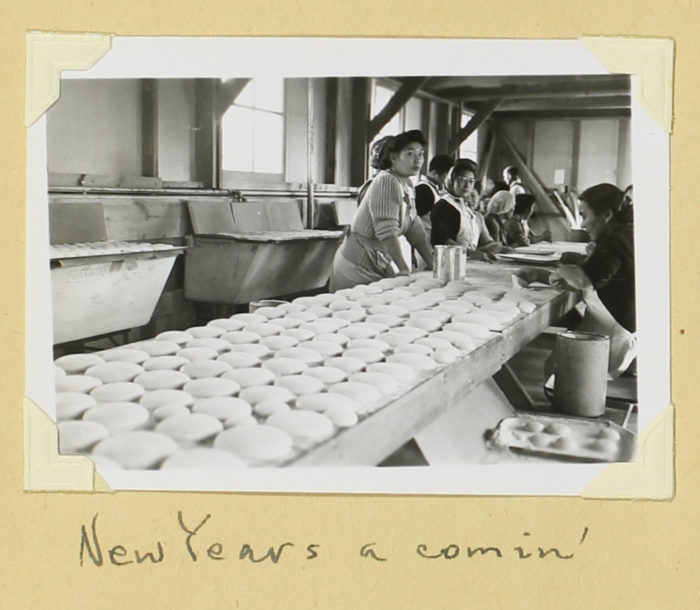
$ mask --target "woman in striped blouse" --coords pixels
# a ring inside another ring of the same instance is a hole
[[[330,280],[330,291],[372,282],[385,277],[409,274],[410,268],[402,253],[399,237],[405,235],[409,242],[427,263],[428,269],[432,268],[432,250],[426,233],[416,212],[414,188],[409,178],[418,174],[423,164],[425,140],[419,130],[411,130],[396,136],[390,144],[389,153],[391,167],[378,173],[367,190],[350,227],[350,231],[334,257]]]

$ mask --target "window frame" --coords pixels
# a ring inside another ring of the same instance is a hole
[[[278,112],[245,104],[238,104],[234,101],[225,112],[235,106],[253,110],[253,112],[260,112],[282,116],[282,165],[281,172],[266,172],[246,171],[227,169],[223,168],[223,114],[217,126],[218,154],[218,176],[219,186],[223,188],[263,188],[273,186],[284,186],[287,169],[287,130],[288,126],[287,109],[288,85],[286,78],[281,78],[283,90],[282,95],[282,111]],[[255,134],[253,129],[253,139]]]

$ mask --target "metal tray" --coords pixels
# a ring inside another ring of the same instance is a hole
[[[536,456],[562,460],[586,462],[625,462],[634,459],[636,444],[636,438],[633,433],[607,420],[594,420],[585,418],[567,417],[545,414],[530,414],[520,413],[515,417],[503,418],[495,428],[487,432],[487,440],[492,447]]]

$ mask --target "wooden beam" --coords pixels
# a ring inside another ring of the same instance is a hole
[[[482,105],[472,117],[466,125],[457,131],[450,142],[447,152],[451,153],[457,150],[462,142],[468,138],[479,126],[483,124],[500,104],[500,100],[493,100]]]
[[[551,200],[538,176],[535,173],[527,164],[522,156],[512,141],[504,131],[500,129],[500,139],[516,161],[516,165],[523,180],[524,184],[528,189],[536,198],[540,206],[540,211],[544,213],[554,214],[559,214],[559,211]]]
[[[251,80],[250,78],[235,78],[223,81],[219,84],[217,98],[217,112],[219,116],[222,116],[235,101]]]
[[[537,111],[552,110],[569,110],[573,111],[577,110],[599,108],[629,108],[631,104],[631,97],[628,95],[605,95],[592,97],[569,96],[565,97],[516,99],[505,100],[499,107],[499,111],[529,111],[533,110]]]
[[[451,88],[440,92],[443,96],[462,101],[466,103],[496,99],[526,99],[560,97],[626,95],[630,93],[629,83],[625,84],[617,81],[592,84],[587,82],[574,82],[531,86],[507,85],[496,87],[476,87],[468,86]]]
[[[370,111],[369,88],[369,79],[360,77],[352,78],[352,132],[350,166],[350,176],[351,186],[359,186],[366,180],[368,149],[368,141],[367,131]]]
[[[608,109],[603,108],[599,109],[564,110],[520,111],[497,111],[492,116],[497,119],[507,120],[559,119],[568,119],[572,120],[586,118],[619,118],[632,116],[629,108],[616,108]]]
[[[141,150],[142,156],[141,171],[141,175],[145,177],[158,177],[158,105],[157,94],[158,88],[156,79],[142,79],[141,84]]]
[[[381,130],[400,110],[420,88],[428,79],[427,77],[412,77],[404,80],[403,83],[386,104],[370,121],[367,130],[367,141],[371,142],[374,138]]]
[[[462,86],[463,87],[469,86],[475,88],[480,88],[509,86],[534,86],[557,85],[586,82],[592,85],[605,84],[613,82],[622,83],[629,83],[629,76],[624,74],[595,74],[593,75],[530,75],[508,76],[452,76],[432,77],[430,81],[424,88],[430,92],[442,91]]]
[[[493,129],[488,129],[483,154],[480,155],[479,159],[477,175],[477,180],[481,182],[483,188],[483,178],[488,175],[489,169],[493,159],[496,142],[497,131]]]

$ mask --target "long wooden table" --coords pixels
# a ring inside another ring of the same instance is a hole
[[[290,462],[288,466],[339,466],[346,465],[361,466],[376,465],[412,438],[427,425],[493,375],[521,349],[575,306],[579,299],[575,293],[545,287],[529,289],[523,298],[532,301],[537,307],[532,313],[523,315],[502,331],[460,359],[439,369],[397,398],[353,427],[342,431],[326,442],[315,447]],[[474,288],[501,289],[505,292],[513,288],[512,275],[521,265],[500,263],[494,264],[469,262],[467,279]]]

